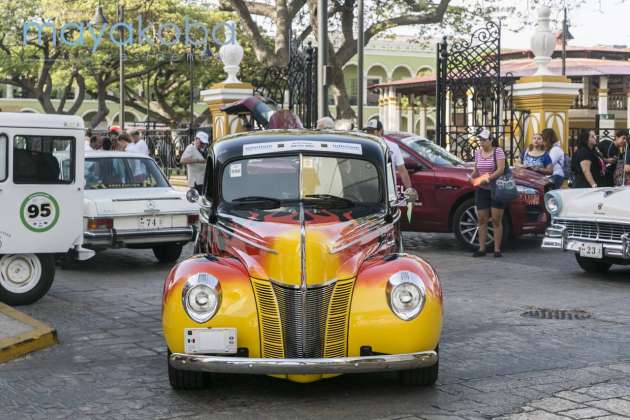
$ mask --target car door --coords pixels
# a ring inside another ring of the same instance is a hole
[[[2,205],[2,216],[0,220],[0,239],[2,243],[0,253],[60,253],[68,251],[73,245],[81,242],[83,227],[83,133],[83,129],[5,128],[0,127],[0,146],[6,142],[5,149],[9,164],[5,169],[6,173],[5,181],[0,184],[0,201]]]
[[[402,230],[417,231],[424,231],[428,232],[432,231],[437,219],[436,210],[436,199],[433,187],[435,174],[433,169],[424,161],[411,153],[402,146],[400,147],[411,182],[418,193],[418,199],[415,203],[414,201],[410,221],[408,215],[408,208],[401,209],[403,214],[402,215],[401,226]],[[404,190],[402,180],[398,176],[398,186]]]

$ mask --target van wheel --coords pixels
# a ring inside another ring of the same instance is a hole
[[[591,273],[602,274],[608,272],[612,264],[603,261],[597,260],[590,258],[586,258],[582,257],[578,254],[575,254],[578,265],[586,272]]]
[[[469,198],[461,203],[454,212],[452,224],[452,228],[458,241],[471,250],[479,250],[478,221],[477,211],[474,198]],[[510,234],[510,224],[508,220],[508,215],[504,212],[503,219],[503,234],[502,247],[506,248]],[[486,243],[486,249],[490,249],[494,241],[493,236],[493,231],[492,222],[490,221],[488,227],[488,237]]]
[[[176,390],[197,390],[207,388],[210,384],[210,375],[204,372],[188,371],[177,369],[171,366],[169,361],[171,353],[169,349],[167,356],[168,374],[171,387]]]
[[[0,256],[0,301],[10,305],[27,305],[35,302],[45,295],[48,291],[53,283],[55,271],[55,262],[53,254],[8,254]]]
[[[171,263],[176,261],[180,256],[182,252],[182,245],[174,243],[170,243],[153,247],[153,252],[158,261],[164,263]]]
[[[399,371],[398,374],[399,384],[407,386],[433,386],[437,380],[439,372],[439,358],[435,365],[423,368]],[[437,350],[439,355],[439,349],[435,349]]]

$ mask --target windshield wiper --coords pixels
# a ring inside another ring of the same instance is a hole
[[[307,198],[319,199],[322,200],[341,204],[347,207],[354,207],[356,203],[352,200],[337,196],[329,194],[310,194],[305,196]]]
[[[245,197],[240,197],[231,201],[232,206],[263,206],[268,209],[276,208],[281,207],[281,200],[269,197],[259,196],[247,196]]]

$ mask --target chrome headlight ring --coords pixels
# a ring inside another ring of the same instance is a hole
[[[197,323],[203,323],[208,321],[215,315],[219,308],[221,303],[221,288],[218,279],[210,274],[206,273],[197,273],[187,279],[182,291],[182,303],[188,316]]]
[[[554,192],[549,192],[545,194],[545,207],[551,216],[557,216],[562,209],[562,201],[559,195]]]
[[[423,282],[417,274],[409,271],[399,271],[390,277],[386,289],[387,298],[391,311],[398,317],[403,320],[408,321],[412,320],[418,316],[424,307],[426,300],[426,289]]]

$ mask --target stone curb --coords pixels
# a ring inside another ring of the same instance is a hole
[[[0,339],[0,364],[22,356],[29,353],[57,344],[57,335],[56,330],[45,324],[32,318],[21,312],[0,302],[0,315],[3,315],[13,320],[27,325],[31,328],[27,331],[18,335]]]

